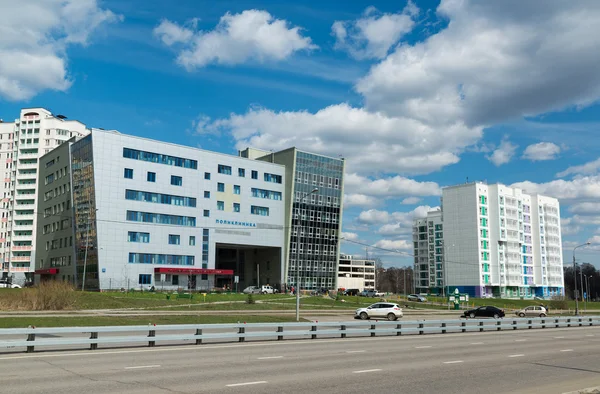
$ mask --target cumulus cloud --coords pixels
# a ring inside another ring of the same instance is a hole
[[[406,205],[413,205],[419,203],[421,200],[421,198],[417,197],[410,197],[403,199],[401,202],[401,204]]]
[[[359,206],[366,207],[375,205],[379,200],[373,197],[363,194],[345,194],[344,197],[344,207],[346,208],[355,206]]]
[[[412,251],[413,247],[413,242],[403,239],[392,240],[388,239],[383,239],[376,242],[373,246],[379,248],[391,250],[406,251]]]
[[[398,46],[394,52],[370,71],[357,85],[357,91],[364,95],[367,109],[384,112],[391,116],[410,116],[431,122],[450,123],[460,120],[469,125],[488,125],[514,118],[560,110],[573,105],[584,106],[595,102],[600,95],[600,75],[597,71],[597,65],[600,61],[600,42],[597,38],[600,3],[594,0],[571,2],[552,0],[544,2],[543,8],[538,2],[506,1],[442,0],[437,10],[439,16],[448,20],[448,27],[422,41]]]
[[[369,209],[369,210],[361,212],[356,220],[360,223],[366,224],[385,223],[389,222],[390,214],[386,211],[382,211],[374,209]]]
[[[441,188],[437,183],[428,181],[422,182],[400,176],[387,177],[376,179],[372,179],[353,173],[345,175],[345,189],[357,193],[362,193],[366,195],[381,197],[425,196],[436,196],[441,195]]]
[[[380,59],[385,57],[388,53],[391,47],[397,43],[405,34],[410,32],[415,25],[415,18],[419,15],[419,10],[413,3],[409,1],[406,7],[400,13],[380,13],[375,7],[370,7],[365,10],[361,18],[351,21],[335,21],[332,27],[332,35],[336,38],[335,49],[347,51],[353,57],[357,59],[374,58]]]
[[[491,155],[486,156],[488,160],[492,162],[494,165],[499,166],[506,164],[511,161],[515,154],[518,146],[511,143],[508,139],[504,139],[501,143],[498,148],[493,151]]]
[[[600,158],[595,160],[578,166],[572,166],[561,172],[557,173],[557,177],[565,177],[569,175],[577,174],[586,175],[596,174],[600,169]]]
[[[42,91],[49,90],[66,91],[73,82],[68,73],[67,49],[74,44],[87,46],[90,37],[101,25],[122,20],[121,16],[116,15],[109,10],[100,8],[96,0],[28,0],[24,1],[0,1],[0,98],[17,101],[30,99]]]
[[[527,146],[523,154],[523,158],[532,161],[541,161],[552,160],[556,159],[561,150],[559,146],[553,143],[549,142],[541,142]]]
[[[219,23],[212,31],[197,31],[195,21],[188,26],[181,26],[168,20],[164,20],[154,29],[154,33],[165,44],[169,46],[178,45],[178,53],[177,62],[189,71],[210,64],[236,65],[252,60],[257,62],[278,61],[288,58],[295,52],[303,50],[311,50],[317,48],[308,37],[303,36],[300,27],[291,27],[287,21],[274,18],[269,12],[254,9],[235,14],[227,13],[221,17]]]
[[[355,241],[359,239],[358,234],[353,232],[342,232],[341,234],[341,238],[346,239],[344,240]]]
[[[572,213],[584,215],[591,215],[600,214],[600,202],[581,202],[573,204],[569,207],[569,211]]]
[[[512,185],[512,187],[517,187],[525,190],[529,193],[536,193],[562,199],[570,200],[593,199],[600,198],[600,176],[581,176],[569,181],[560,179],[544,183],[537,183],[529,181],[519,182]]]

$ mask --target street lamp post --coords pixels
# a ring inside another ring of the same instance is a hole
[[[574,281],[575,285],[574,292],[576,304],[575,316],[579,314],[578,300],[577,279],[577,268],[575,255],[575,251],[577,248],[586,246],[590,245],[590,241],[585,243],[577,246],[573,249],[573,259],[574,277]]]
[[[298,204],[298,217],[296,227],[296,237],[297,241],[296,250],[296,305],[296,321],[300,322],[299,321],[300,317],[300,228],[301,212],[300,205],[308,196],[318,192],[318,188],[314,188],[311,192],[305,194],[300,200]]]
[[[582,284],[582,289],[584,284],[585,284],[585,290],[584,305],[584,309],[587,313],[587,300],[589,296],[588,281],[588,277],[587,275],[583,275],[584,279],[584,281]],[[580,268],[580,273],[581,271],[581,266]]]

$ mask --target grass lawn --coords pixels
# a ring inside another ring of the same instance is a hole
[[[229,323],[245,322],[249,323],[268,322],[290,322],[295,321],[295,316],[265,316],[257,314],[258,315],[230,316],[153,316],[121,316],[115,317],[109,316],[87,317],[10,317],[0,318],[0,328],[25,328],[31,325],[38,327],[109,326],[127,325],[168,324],[206,324]]]

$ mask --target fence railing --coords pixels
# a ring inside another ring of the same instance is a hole
[[[37,347],[52,347],[61,349],[67,346],[85,346],[92,350],[97,350],[99,345],[119,345],[124,346],[145,343],[152,348],[158,342],[191,342],[197,345],[201,344],[206,340],[215,340],[219,342],[243,342],[247,339],[277,340],[307,338],[313,339],[337,337],[341,338],[365,336],[375,337],[385,335],[390,336],[436,334],[534,329],[593,326],[600,326],[600,316],[582,317],[508,318],[495,320],[477,319],[401,321],[311,322],[287,323],[266,323],[202,324],[127,326],[29,328],[0,329],[0,349],[12,349],[25,348],[29,354]],[[216,330],[220,332],[210,332]]]

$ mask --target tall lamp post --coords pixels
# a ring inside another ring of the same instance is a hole
[[[583,277],[584,277],[584,281],[582,284],[582,291],[585,284],[585,289],[584,306],[584,310],[587,311],[587,300],[589,296],[588,277],[588,276],[584,274]],[[580,266],[580,268],[580,273],[582,270]]]
[[[298,207],[298,217],[296,227],[297,240],[296,257],[296,312],[296,321],[300,322],[299,321],[300,317],[300,255],[300,229],[301,227],[300,222],[301,218],[300,205],[304,200],[306,198],[314,193],[318,192],[318,188],[314,188],[311,192],[307,193],[299,200]]]
[[[579,314],[578,300],[577,279],[577,270],[575,254],[575,250],[578,248],[590,245],[590,241],[585,243],[577,246],[573,249],[573,259],[574,277],[574,281],[575,285],[574,289],[576,305],[575,315]]]

